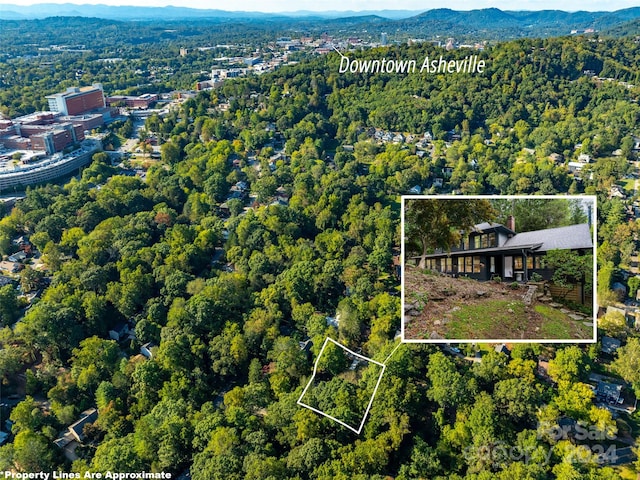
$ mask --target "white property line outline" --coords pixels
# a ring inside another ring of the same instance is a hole
[[[386,368],[385,364],[379,362],[355,352],[329,337],[327,337],[322,347],[314,364],[313,374],[296,403],[330,419],[344,426],[359,435],[363,427],[366,420]],[[313,382],[316,375],[318,364],[324,350],[329,341],[331,342],[355,356],[378,365],[382,367],[381,371],[365,412],[358,429],[357,429],[334,417],[324,412],[302,402],[302,399]],[[387,358],[387,360],[401,344],[401,342]]]

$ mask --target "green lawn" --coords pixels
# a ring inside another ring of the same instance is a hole
[[[577,328],[582,329],[582,326],[560,311],[547,305],[537,305],[533,308],[539,316],[527,312],[525,305],[522,301],[507,300],[491,300],[479,305],[461,305],[458,310],[451,312],[451,321],[447,325],[447,331],[446,338],[455,339],[466,339],[473,338],[496,339],[505,338],[516,339],[523,338],[566,339],[575,338]]]
[[[547,321],[544,322],[541,327],[541,332],[544,338],[554,338],[567,339],[572,338],[573,333],[569,327],[573,325],[574,321],[565,314],[558,310],[548,306],[548,305],[535,305],[535,311],[541,314]]]
[[[524,303],[520,301],[498,300],[484,302],[480,305],[471,305],[461,306],[459,310],[452,312],[452,321],[447,327],[447,338],[463,339],[476,338],[514,338],[514,333],[527,328],[527,318],[524,308]],[[509,312],[510,308],[513,313]]]

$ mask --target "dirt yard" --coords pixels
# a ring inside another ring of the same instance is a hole
[[[531,340],[560,339],[565,340],[588,339],[593,337],[593,319],[577,313],[547,299],[539,299],[542,293],[533,293],[530,304],[524,300],[529,286],[521,285],[515,290],[508,283],[481,282],[467,278],[454,278],[408,266],[405,271],[403,319],[406,339],[435,339],[442,338],[456,340]]]

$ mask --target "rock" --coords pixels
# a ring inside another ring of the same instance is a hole
[[[443,323],[439,320],[435,320],[434,323],[435,326],[439,326]]]
[[[509,313],[513,314],[514,312],[514,310],[512,308],[508,308],[507,312],[508,310],[508,314]]]
[[[442,339],[445,337],[443,337],[436,332],[434,331],[432,331],[430,335],[430,339]]]
[[[452,313],[460,310],[462,309],[458,306],[454,306],[450,311],[450,313]]]
[[[582,322],[585,326],[592,327],[593,327],[593,323],[592,322],[588,322],[584,321],[586,322]]]
[[[558,308],[562,307],[562,305],[554,302],[553,302],[548,305],[554,308]]]
[[[419,305],[418,302],[414,302],[412,303],[406,303],[404,307],[405,313],[412,310],[417,310],[419,309]]]
[[[577,321],[581,321],[585,318],[583,315],[575,313],[568,314],[568,316],[573,320]]]
[[[482,297],[486,295],[487,293],[486,291],[478,290],[475,292],[477,297]]]
[[[534,296],[537,289],[537,285],[530,285],[528,289],[528,290],[523,297],[523,302],[524,300],[525,305],[531,305]]]
[[[415,317],[419,316],[421,312],[419,310],[415,309],[411,309],[407,311],[405,311],[405,316],[414,317]]]
[[[569,314],[571,311],[565,308],[561,308],[560,311],[565,314]]]

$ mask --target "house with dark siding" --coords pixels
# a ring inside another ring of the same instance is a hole
[[[542,261],[547,252],[554,250],[571,250],[582,254],[593,253],[593,240],[588,223],[533,231],[516,233],[513,217],[510,217],[506,226],[498,223],[483,223],[475,225],[470,232],[462,237],[459,244],[454,246],[448,251],[437,250],[425,256],[425,268],[444,273],[468,277],[483,281],[498,277],[504,280],[521,282],[530,280],[534,272],[546,280],[550,280],[553,274],[552,270],[545,268]]]

